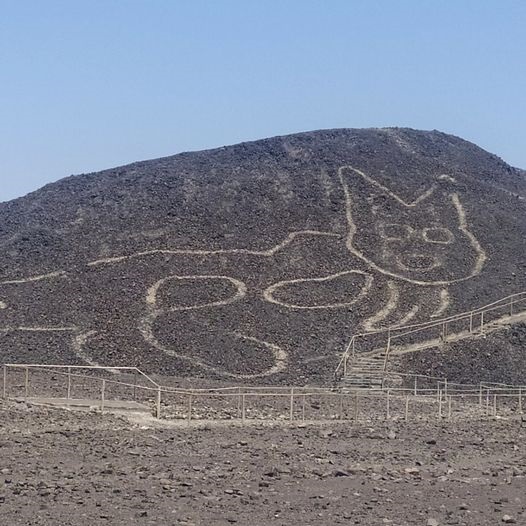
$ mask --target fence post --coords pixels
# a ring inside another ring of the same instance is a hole
[[[291,388],[290,395],[290,403],[289,414],[290,420],[292,423],[293,419],[294,403],[294,388]]]
[[[387,389],[386,394],[386,415],[387,421],[390,417],[390,389]]]
[[[305,406],[306,398],[305,394],[303,394],[302,399],[302,420],[304,423],[305,419]]]
[[[481,334],[483,334],[484,330],[484,311],[482,311],[481,314],[480,331]]]
[[[159,419],[161,418],[161,387],[159,386],[157,391],[156,408],[156,418]]]
[[[245,396],[246,396],[243,392],[242,397],[242,423],[244,426],[245,422]]]
[[[482,384],[483,383],[479,383],[479,407],[482,407],[483,403]]]
[[[25,399],[27,402],[28,395],[29,397],[29,369],[27,366],[25,369]]]
[[[518,410],[522,415],[522,389],[523,388],[519,387],[518,402]]]
[[[414,383],[414,395],[416,398],[417,394],[417,382],[418,378],[419,377],[415,376]]]
[[[446,377],[444,380],[444,394],[446,397],[447,399],[448,393],[448,381]]]
[[[237,417],[240,418],[241,416],[241,387],[238,387],[237,390],[238,395],[237,398]]]
[[[4,364],[3,369],[3,398],[6,399],[7,397],[7,365]]]
[[[134,370],[133,383],[134,381],[133,390],[133,398],[135,402],[137,398],[136,398],[137,380],[137,372],[138,371]]]
[[[409,395],[406,395],[405,402],[405,419],[406,423],[408,420],[408,416],[409,410],[408,412],[409,406]]]
[[[442,418],[443,414],[442,409],[442,392],[443,391],[439,390],[438,408],[438,414],[439,418]]]
[[[71,367],[68,367],[67,371],[67,396],[68,404],[69,406],[69,401],[71,398]]]
[[[101,408],[101,414],[103,414],[104,410],[105,400],[105,396],[106,380],[104,379],[102,380],[101,395],[101,405],[100,410]]]
[[[497,394],[494,394],[493,401],[493,416],[497,416]]]
[[[489,415],[489,403],[490,391],[491,390],[487,389],[486,394],[486,415]]]
[[[448,421],[451,421],[452,411],[452,398],[450,395],[448,398]]]
[[[187,416],[188,422],[189,425],[192,417],[192,393],[190,392],[188,396],[188,414]]]

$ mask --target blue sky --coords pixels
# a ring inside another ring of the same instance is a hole
[[[520,0],[157,0],[0,0],[0,201],[9,200],[69,174],[90,172],[138,160],[312,129],[346,127],[405,126],[449,132],[471,140],[517,166],[526,167],[526,1]]]

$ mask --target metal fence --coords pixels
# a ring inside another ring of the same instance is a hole
[[[150,412],[156,418],[184,422],[203,422],[226,421],[244,424],[258,422],[288,422],[293,423],[335,421],[347,421],[351,422],[396,420],[407,421],[434,419],[453,421],[457,419],[507,417],[522,414],[526,395],[526,386],[486,383],[474,385],[460,384],[424,375],[405,375],[404,385],[398,387],[370,390],[312,387],[255,387],[239,386],[203,389],[164,387],[135,367],[58,366],[30,364],[4,364],[3,369],[2,393],[4,398],[37,403],[67,406],[80,406],[97,411],[139,409]]]
[[[526,290],[506,297],[485,306],[448,317],[418,324],[390,327],[353,335],[349,341],[335,370],[335,377],[340,378],[346,375],[351,368],[356,357],[360,355],[377,354],[384,353],[384,371],[387,372],[390,355],[401,349],[409,350],[435,347],[449,341],[455,341],[482,334],[493,327],[526,311]]]

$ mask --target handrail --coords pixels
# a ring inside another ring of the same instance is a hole
[[[5,362],[4,367],[30,369],[28,368],[55,369],[73,369],[96,370],[123,371],[132,371],[139,374],[145,378],[156,387],[160,387],[161,386],[148,375],[136,367],[128,366],[100,366],[84,365],[42,364],[27,364],[19,363],[13,364]]]
[[[520,296],[524,296],[518,301],[526,300],[526,291],[521,291],[523,292],[516,293],[481,307],[459,313],[455,315],[449,316],[426,322],[422,322],[418,324],[413,324],[396,326],[392,326],[356,334],[352,337],[358,337],[369,336],[375,334],[380,334],[384,333],[416,328],[423,329],[442,325],[446,323],[463,319],[469,318],[470,315],[475,315],[494,310],[494,307],[503,307],[516,303],[511,300]]]
[[[349,357],[353,363],[356,353],[355,346],[356,339],[381,334],[388,333],[388,340],[384,364],[384,375],[387,371],[387,367],[391,344],[391,339],[400,337],[416,333],[436,327],[447,326],[447,324],[458,321],[470,319],[470,333],[472,333],[472,321],[474,316],[481,315],[481,328],[484,324],[483,317],[484,313],[510,306],[510,316],[513,316],[513,306],[526,300],[526,291],[522,291],[507,296],[486,305],[450,316],[422,323],[388,327],[356,334],[352,336],[343,353],[334,373],[336,379],[341,378],[343,368],[343,375],[347,374],[346,373]],[[352,345],[352,356],[348,353]]]
[[[25,369],[25,401],[32,403],[52,403],[49,399],[29,396],[29,369],[36,369],[52,375],[52,381],[58,376],[68,376],[67,398],[54,398],[61,401],[61,405],[74,406],[77,399],[71,398],[71,377],[86,379],[101,383],[98,390],[99,398],[83,400],[99,408],[102,414],[106,408],[111,407],[109,403],[112,399],[106,397],[108,385],[113,384],[133,388],[133,399],[136,400],[136,389],[146,392],[146,398],[142,397],[143,408],[152,407],[154,417],[161,418],[163,394],[165,406],[180,407],[180,400],[170,401],[170,395],[186,397],[184,415],[168,412],[167,418],[173,417],[187,420],[189,424],[192,419],[192,401],[199,400],[205,404],[218,399],[222,403],[237,399],[237,415],[241,422],[245,424],[245,399],[278,399],[291,400],[286,405],[290,422],[300,418],[298,414],[298,403],[301,410],[302,420],[305,421],[305,397],[329,397],[329,400],[339,400],[339,410],[329,407],[328,412],[318,418],[334,419],[334,411],[339,412],[339,420],[345,419],[344,400],[354,400],[354,419],[357,419],[358,399],[385,400],[387,413],[383,417],[389,419],[390,400],[405,401],[405,413],[399,414],[398,419],[404,416],[407,422],[409,404],[417,403],[417,417],[432,415],[428,411],[431,404],[438,409],[438,418],[451,418],[451,401],[465,402],[473,401],[473,405],[466,406],[469,415],[473,416],[471,408],[477,406],[481,409],[481,415],[497,416],[498,400],[512,400],[513,404],[505,406],[506,410],[521,413],[526,393],[526,386],[501,384],[497,383],[462,384],[426,375],[414,375],[395,372],[391,374],[415,378],[414,385],[387,386],[382,389],[364,392],[356,388],[347,390],[327,387],[264,386],[213,388],[208,389],[180,388],[172,388],[160,385],[156,388],[150,386],[138,385],[101,377],[70,372],[75,366],[66,365],[50,366],[35,364],[4,364],[4,375],[3,398],[8,399],[13,397],[6,392],[6,372],[9,367]],[[116,369],[137,371],[135,367],[103,367],[79,366],[81,370],[100,369]],[[228,418],[232,417],[232,411],[236,404],[224,406]],[[417,389],[417,381],[420,377],[433,380],[430,384],[422,383]],[[380,414],[384,411],[375,403],[372,409]],[[91,389],[90,384],[82,383],[83,392]],[[260,411],[258,418],[274,418]],[[418,407],[421,402],[426,404],[423,412]],[[196,416],[197,421],[210,417]],[[14,385],[19,389],[24,385]],[[119,391],[119,400],[123,394]]]
[[[242,386],[215,388],[173,388],[169,386],[157,384],[156,388],[110,379],[103,379],[95,376],[72,373],[59,372],[60,375],[69,375],[80,378],[100,381],[104,380],[108,383],[130,387],[135,387],[149,391],[155,391],[159,389],[164,393],[171,394],[187,394],[218,395],[259,394],[263,395],[267,392],[277,394],[278,390],[285,395],[290,395],[290,391],[294,390],[297,394],[340,392],[330,387],[298,386]],[[472,384],[449,381],[443,377],[413,373],[406,373],[394,371],[390,375],[418,379],[431,380],[435,382],[446,384],[450,387],[456,386],[463,387],[476,387],[491,390],[512,390],[523,389],[526,397],[526,384],[510,384],[499,382],[482,381],[476,384]],[[6,368],[37,369],[51,373],[53,368],[62,369],[73,369],[77,366],[63,365],[18,364],[3,364]],[[398,389],[393,387],[390,391],[403,391],[412,390],[409,388],[402,388]],[[120,367],[119,369],[135,370],[135,367]],[[93,369],[107,369],[103,365]],[[79,369],[89,369],[92,367],[86,366]],[[108,370],[114,367],[107,367]]]

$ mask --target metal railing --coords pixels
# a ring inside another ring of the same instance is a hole
[[[387,372],[389,357],[396,340],[400,340],[409,336],[427,335],[427,339],[407,344],[417,346],[424,344],[431,346],[450,341],[468,338],[476,334],[484,334],[484,330],[518,314],[526,311],[526,291],[518,293],[513,294],[484,306],[447,317],[417,324],[389,327],[357,334],[352,336],[347,345],[335,370],[335,378],[339,379],[345,375],[354,362],[358,353],[385,353],[383,371]],[[363,351],[358,351],[358,344],[368,340],[373,340],[376,345],[380,336],[385,336],[385,345],[370,348]],[[500,313],[501,317],[494,319],[490,319],[490,314]],[[436,336],[429,338],[434,329],[438,329]],[[456,332],[451,332],[451,327],[456,328]]]
[[[183,388],[163,386],[135,367],[50,366],[33,364],[6,364],[3,368],[3,398],[40,402],[43,393],[50,396],[43,401],[60,400],[63,406],[74,405],[74,394],[89,398],[89,408],[103,412],[110,410],[112,401],[125,400],[141,403],[142,409],[151,412],[154,417],[177,421],[202,422],[233,421],[243,424],[250,422],[318,422],[330,420],[357,421],[366,420],[443,418],[449,420],[456,418],[481,418],[522,414],[526,393],[526,386],[483,382],[476,384],[463,384],[432,376],[395,373],[404,379],[403,385],[390,387],[375,391],[352,389],[301,386],[237,386],[214,388]],[[118,369],[131,380],[106,378],[101,373]]]

